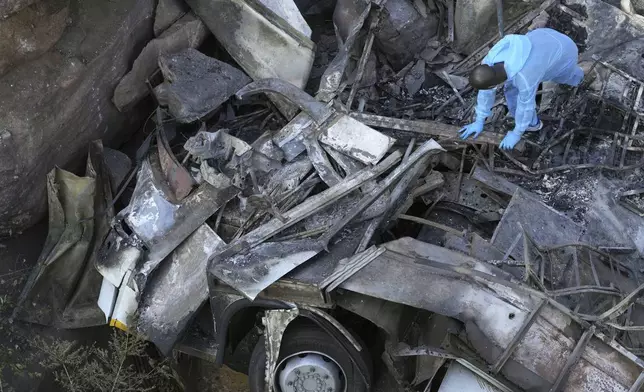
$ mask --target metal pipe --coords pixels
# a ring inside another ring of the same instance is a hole
[[[500,39],[504,37],[504,30],[503,9],[503,0],[496,0],[497,16],[498,27]]]

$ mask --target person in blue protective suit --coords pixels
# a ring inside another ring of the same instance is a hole
[[[507,35],[493,46],[480,65],[470,73],[470,82],[473,87],[479,89],[477,100],[475,121],[459,131],[461,138],[476,137],[482,132],[485,120],[491,113],[491,109],[494,103],[497,86],[504,82],[504,90],[509,113],[515,120],[515,128],[507,134],[499,146],[504,149],[511,149],[518,143],[524,131],[535,131],[543,128],[536,112],[536,94],[540,82],[549,81],[574,86],[580,85],[584,77],[584,71],[577,65],[578,50],[576,45],[569,37],[554,30],[540,27],[524,35]]]

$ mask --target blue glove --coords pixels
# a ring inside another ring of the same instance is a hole
[[[479,121],[475,121],[475,122],[468,125],[462,128],[459,132],[461,139],[466,139],[473,135],[475,139],[483,130],[484,124],[484,122]]]
[[[505,150],[510,150],[514,148],[516,144],[520,141],[521,137],[521,134],[514,132],[516,131],[511,131],[506,134],[506,135],[500,144],[500,147]]]

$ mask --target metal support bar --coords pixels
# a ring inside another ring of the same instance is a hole
[[[436,348],[427,346],[420,346],[415,348],[403,347],[397,347],[391,355],[396,356],[431,356],[446,359],[451,359],[465,367],[482,379],[488,382],[502,392],[517,392],[492,376],[480,367],[464,358],[455,355],[440,348]]]
[[[625,125],[629,115],[635,111],[635,118],[633,126],[631,130],[631,135],[635,135],[639,124],[640,117],[637,113],[637,110],[640,104],[643,92],[644,92],[644,84],[640,84],[633,104],[624,120],[624,125]],[[626,135],[624,141],[620,163],[620,167],[623,167],[626,155],[628,148],[632,146],[632,140],[629,139],[629,135]]]
[[[512,340],[503,352],[499,357],[496,362],[492,367],[491,370],[493,374],[497,374],[505,364],[518,345],[537,318],[539,313],[546,303],[546,300],[542,300],[538,306],[534,308],[528,316],[526,320]]]
[[[572,367],[576,364],[585,348],[593,335],[595,330],[595,326],[593,325],[588,329],[584,332],[580,339],[577,343],[572,353],[567,359],[566,363],[560,372],[555,382],[551,388],[549,392],[558,392],[562,386],[564,386],[566,382]]]
[[[432,347],[424,345],[422,346],[412,348],[406,345],[401,345],[392,351],[391,355],[397,357],[420,356],[429,356],[450,359],[458,359],[459,357],[452,353],[446,350],[439,348]]]
[[[380,20],[379,16],[382,8],[374,13],[372,17],[367,38],[364,44],[363,51],[359,60],[355,78],[350,91],[349,96],[345,105],[348,111],[351,111],[351,107],[359,85],[361,83],[368,60],[371,53],[375,37],[375,30]]]
[[[455,38],[455,20],[454,22],[455,16],[455,0],[447,0],[447,13],[448,29],[447,40],[449,43],[454,42]]]
[[[496,0],[497,19],[499,34],[500,38],[503,38],[505,34],[504,35],[504,30],[503,9],[503,0]]]
[[[629,390],[629,392],[638,392],[644,383],[644,372],[642,372],[633,385]]]

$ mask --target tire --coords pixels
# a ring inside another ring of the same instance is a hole
[[[336,341],[320,328],[314,325],[306,323],[304,324],[297,324],[287,329],[282,340],[278,362],[294,354],[302,352],[314,352],[322,354],[334,360],[343,371],[346,382],[346,389],[337,392],[367,392],[367,388],[357,368],[343,349]],[[263,335],[255,347],[251,356],[249,368],[249,378],[250,392],[265,392],[265,385],[264,381],[266,362],[265,341]],[[361,357],[365,363],[365,368],[371,369],[371,364],[365,362],[371,360],[364,345]],[[278,385],[277,392],[281,392]]]

